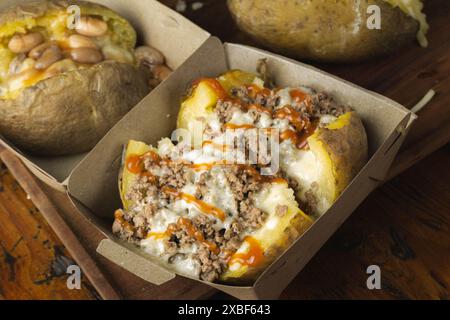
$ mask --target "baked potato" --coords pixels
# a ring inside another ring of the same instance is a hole
[[[301,234],[312,224],[312,219],[299,209],[293,191],[284,179],[277,177],[261,177],[257,171],[250,167],[214,162],[205,162],[205,155],[198,150],[190,151],[179,145],[175,146],[169,139],[162,139],[156,149],[141,142],[130,140],[125,148],[119,179],[119,187],[124,209],[116,211],[113,232],[123,239],[136,243],[148,253],[176,272],[207,281],[220,281],[230,283],[250,283]],[[181,151],[183,157],[177,158]]]
[[[306,87],[277,89],[273,90],[264,87],[264,81],[255,75],[236,70],[227,73],[215,79],[203,79],[195,83],[190,93],[183,103],[178,116],[178,128],[184,129],[192,133],[194,147],[211,142],[216,145],[220,145],[227,130],[242,130],[257,129],[262,130],[277,129],[280,141],[279,166],[284,176],[290,180],[302,208],[306,213],[318,216],[326,212],[343,190],[367,161],[368,149],[366,133],[360,118],[350,107],[340,105],[325,93],[316,91]]]
[[[206,281],[230,284],[251,285],[265,269],[313,224],[315,218],[325,213],[365,163],[367,159],[367,140],[364,127],[356,112],[349,107],[340,105],[324,93],[307,87],[283,88],[270,89],[259,75],[233,69],[217,78],[204,78],[194,82],[181,106],[177,121],[178,129],[185,129],[176,144],[167,138],[161,140],[156,147],[132,140],[125,146],[119,178],[119,189],[123,208],[116,211],[112,230],[119,238],[134,243],[174,272]],[[252,130],[256,131],[259,143],[255,146],[247,138]],[[250,161],[252,152],[264,150],[269,152]]]
[[[305,0],[301,1],[269,0],[228,0],[228,6],[238,26],[244,31],[264,45],[278,52],[298,58],[326,62],[353,62],[391,52],[412,41],[416,36],[422,46],[426,46],[427,42],[425,37],[428,27],[425,16],[422,12],[423,3],[419,0],[406,1],[396,0],[367,0],[355,1]],[[368,13],[367,8],[373,4],[380,8],[381,29],[370,29],[366,26],[366,22],[373,13]]]
[[[18,147],[33,154],[50,156],[80,153],[90,150],[117,121],[142,99],[159,80],[158,77],[166,77],[169,69],[164,66],[164,57],[155,49],[148,47],[136,47],[136,32],[128,21],[104,6],[82,1],[36,1],[19,5],[6,10],[0,14],[0,133]],[[79,20],[70,10],[70,5],[76,5],[81,10]],[[71,18],[76,22],[71,25]]]

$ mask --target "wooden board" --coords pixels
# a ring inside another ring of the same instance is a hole
[[[97,298],[97,293],[84,276],[82,280],[81,290],[68,290],[66,284],[66,270],[68,266],[75,263],[71,256],[64,247],[45,219],[5,166],[1,163],[0,170],[0,219],[1,223],[0,232],[0,301],[4,297],[8,299],[88,299]]]
[[[12,174],[26,193],[27,198],[31,201],[41,213],[50,226],[83,270],[84,274],[95,287],[102,298],[107,299],[119,299],[119,295],[106,278],[97,266],[90,254],[89,255],[78,240],[78,236],[71,230],[50,200],[40,187],[36,179],[28,170],[21,161],[4,148],[0,148],[0,157],[3,163],[11,170]],[[12,255],[16,249],[19,250],[18,246],[24,239],[25,234],[30,235],[30,228],[34,229],[34,225],[29,223],[25,223],[24,219],[29,217],[30,210],[25,210],[25,216],[21,217],[16,213],[11,214],[20,202],[14,201],[6,195],[7,198],[0,202],[0,209],[9,216],[4,220],[9,223],[13,223],[17,228],[20,236],[8,252],[6,247],[2,245],[3,254],[9,268],[9,273],[3,272],[3,277],[8,273],[10,282],[14,282],[16,270],[15,265],[20,256],[20,251],[18,258]],[[42,246],[37,247],[41,249],[53,249],[55,262],[51,264],[49,272],[42,274],[43,278],[33,281],[44,284],[47,283],[56,276],[61,276],[66,273],[67,267],[71,265],[70,261],[63,255],[63,248],[50,244],[49,239],[45,239]],[[36,258],[44,258],[46,255],[38,250],[29,250],[31,254],[36,255]],[[42,228],[38,223],[36,234],[32,236],[34,240],[39,240],[40,233]],[[7,231],[3,236],[7,239],[14,235]],[[34,244],[34,242],[27,241],[27,245]],[[62,288],[67,287],[65,282]]]
[[[284,298],[448,298],[450,264],[448,260],[449,203],[448,176],[443,181],[439,170],[445,172],[449,158],[447,148],[438,159],[420,166],[420,173],[398,178],[374,193],[326,245],[283,294]],[[428,0],[426,5],[431,27],[429,48],[421,49],[415,43],[391,56],[352,66],[316,65],[321,68],[367,88],[385,95],[411,108],[431,87],[438,93],[426,108],[419,113],[419,118],[389,175],[391,179],[443,145],[450,141],[450,114],[447,109],[450,104],[450,36],[447,31],[447,14],[450,10],[450,3],[446,0]],[[67,196],[37,182],[39,187],[59,214],[78,238],[74,242],[82,245],[95,262],[105,279],[124,298],[149,299],[204,298],[215,292],[207,287],[185,279],[178,278],[160,287],[146,283],[96,254],[95,247],[102,235],[74,210]],[[224,41],[255,45],[253,41],[238,31],[226,9],[225,0],[205,0],[203,9],[197,10],[188,9],[185,14],[195,22]],[[382,291],[368,291],[365,287],[364,265],[380,263],[387,273],[386,289]],[[417,189],[423,178],[428,182],[425,189]],[[103,288],[94,278],[92,285],[98,288]],[[432,164],[434,176],[430,177],[428,168]],[[441,191],[443,195],[436,198],[434,191]],[[69,248],[67,237],[61,237]],[[406,212],[402,212],[404,205],[408,205]],[[163,1],[173,5],[176,1]],[[27,181],[23,181],[23,187],[27,188]],[[74,257],[78,250],[71,250]],[[405,191],[413,193],[404,196]],[[433,210],[429,216],[427,210]],[[15,168],[10,169],[17,174]],[[422,280],[415,283],[414,279]]]

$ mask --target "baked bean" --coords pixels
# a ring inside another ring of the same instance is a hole
[[[134,58],[132,54],[127,50],[121,47],[114,45],[107,45],[102,48],[102,52],[105,59],[106,60],[111,60],[123,63],[127,63],[132,64],[134,63]]]
[[[44,51],[40,58],[36,61],[35,68],[39,70],[43,70],[46,69],[54,63],[62,59],[63,57],[61,51],[58,46],[52,45]]]
[[[138,62],[143,65],[149,66],[156,65],[160,65],[164,64],[165,59],[162,53],[156,49],[152,47],[146,46],[142,46],[135,49],[135,56]]]
[[[87,16],[82,16],[79,21],[75,27],[75,30],[80,34],[85,36],[94,37],[101,36],[105,34],[107,32],[108,28],[107,23],[103,20]]]
[[[80,48],[87,48],[98,49],[98,47],[94,41],[90,38],[82,35],[78,35],[74,34],[69,37],[68,41],[69,43],[69,47],[73,49]]]
[[[46,49],[53,45],[56,45],[56,43],[51,41],[47,41],[35,47],[29,52],[28,56],[36,60],[40,58]]]
[[[165,65],[157,65],[153,67],[152,66],[152,71],[155,77],[161,81],[162,81],[168,78],[172,72],[172,70]]]
[[[95,64],[100,62],[103,60],[103,56],[101,52],[99,50],[90,48],[79,48],[71,50],[71,58],[76,62],[84,64]]]
[[[21,34],[17,34],[12,37],[9,42],[8,47],[13,53],[26,53],[33,49],[35,47],[42,43],[44,40],[43,36],[39,33],[35,32],[36,33]]]

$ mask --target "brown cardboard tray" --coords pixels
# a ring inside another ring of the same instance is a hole
[[[174,128],[181,97],[190,83],[200,77],[213,77],[230,69],[241,69],[254,72],[257,59],[264,58],[268,60],[269,67],[279,86],[307,85],[328,92],[341,103],[352,105],[362,118],[368,135],[370,160],[339,198],[329,211],[324,215],[271,265],[265,271],[251,287],[243,287],[204,283],[241,299],[276,297],[371,191],[381,183],[407,134],[415,117],[410,111],[391,100],[358,87],[307,65],[257,49],[240,45],[222,44],[217,38],[210,38],[165,82],[156,89],[118,123],[76,168],[70,177],[68,184],[69,193],[77,208],[87,216],[93,224],[102,231],[106,239],[99,242],[97,251],[101,254],[129,271],[154,284],[163,284],[178,276],[155,263],[149,256],[136,248],[118,240],[110,231],[114,209],[121,207],[117,186],[117,180],[123,145],[130,139],[143,141],[154,144],[162,137],[169,136]]]

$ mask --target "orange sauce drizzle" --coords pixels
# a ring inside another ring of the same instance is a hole
[[[249,246],[248,252],[244,253],[236,253],[228,260],[228,265],[231,265],[235,263],[239,263],[243,265],[254,267],[262,263],[264,259],[264,252],[257,240],[250,236],[247,236],[244,240]]]
[[[142,175],[147,176],[152,182],[156,181],[156,177],[150,173],[145,170],[144,165],[144,159],[150,157],[152,161],[156,163],[160,163],[161,159],[157,153],[152,151],[149,151],[142,155],[129,155],[126,160],[125,165],[127,169],[130,173]]]
[[[205,240],[204,236],[203,235],[200,231],[196,229],[191,220],[187,219],[188,218],[180,217],[177,223],[180,225],[184,226],[186,231],[189,235],[193,237],[197,240],[206,244],[211,252],[218,254],[219,250],[216,244],[210,241]]]
[[[279,109],[275,112],[274,117],[280,119],[286,119],[297,129],[295,130],[302,131],[305,126],[305,121],[303,118],[301,113],[296,110],[292,107],[288,106],[285,106],[280,109]]]
[[[162,187],[162,191],[168,194],[176,197],[194,205],[198,209],[204,213],[212,215],[218,218],[219,220],[224,221],[225,219],[225,214],[222,210],[207,203],[197,198],[192,195],[181,192],[178,191],[169,187]]]
[[[277,177],[269,176],[265,176],[261,175],[259,171],[255,168],[253,166],[244,164],[240,164],[239,166],[244,170],[251,175],[258,181],[264,183],[284,183],[288,182],[285,179]]]
[[[309,99],[309,95],[300,90],[296,89],[292,90],[291,89],[290,94],[291,98],[295,100],[297,102],[302,102],[308,99]]]
[[[234,130],[243,129],[248,130],[246,129],[251,129],[255,128],[255,126],[250,124],[245,124],[239,125],[230,123],[226,123],[224,126],[225,129]]]
[[[214,143],[213,141],[207,140],[202,143],[202,147],[209,145],[216,149],[221,151],[224,152],[233,147],[228,146],[230,145],[220,144]]]
[[[232,130],[245,129],[243,130],[256,129],[260,130],[263,132],[267,135],[271,135],[278,129],[274,128],[258,128],[253,125],[248,124],[238,125],[230,123],[226,123],[223,127],[227,130]]]
[[[274,118],[282,119],[286,119],[293,125],[296,130],[287,130],[281,133],[280,137],[282,141],[284,140],[291,139],[294,144],[300,149],[301,149],[308,145],[306,139],[313,133],[317,126],[310,123],[309,119],[304,119],[301,113],[290,106],[285,106],[274,112],[270,109],[257,104],[252,104],[248,105],[237,99],[233,99],[229,98],[228,100],[239,105],[241,109],[247,111],[251,109],[268,114],[269,115]],[[290,91],[291,97],[298,102],[306,101],[310,101],[310,96],[302,91],[297,89],[295,89]],[[255,126],[247,124],[239,125],[228,123],[223,126],[227,129],[237,130],[235,129],[248,129],[255,128]],[[246,88],[252,92],[257,92],[259,93],[263,90],[254,85],[251,85]],[[266,134],[272,134],[274,128],[266,128]],[[218,144],[217,149],[223,149],[223,146],[219,145]],[[264,91],[266,94],[271,91],[265,87],[264,89],[269,91]],[[207,144],[212,142],[206,142]]]
[[[193,225],[192,221],[187,218],[181,217],[177,220],[177,224],[170,224],[166,231],[161,233],[155,232],[149,232],[146,238],[153,238],[158,240],[163,238],[170,237],[176,230],[176,225],[184,228],[184,229],[189,236],[194,237],[198,241],[202,242],[207,245],[208,249],[217,255],[220,251],[217,245],[213,242],[206,240],[201,232]]]
[[[116,210],[114,214],[115,218],[115,220],[119,222],[124,228],[130,231],[134,231],[134,227],[127,221],[123,218],[123,214],[121,210]]]
[[[271,90],[267,88],[261,88],[258,86],[254,84],[249,84],[251,85],[247,85],[246,87],[249,92],[250,96],[253,98],[255,98],[257,94],[260,94],[266,97],[270,95],[271,94]]]
[[[304,148],[308,145],[307,143],[307,139],[313,134],[316,129],[318,124],[315,120],[315,122],[311,122],[307,121],[305,128],[301,131],[299,132],[292,130],[287,130],[283,131],[280,135],[280,138],[282,141],[290,139],[295,146],[299,149],[303,149]]]

